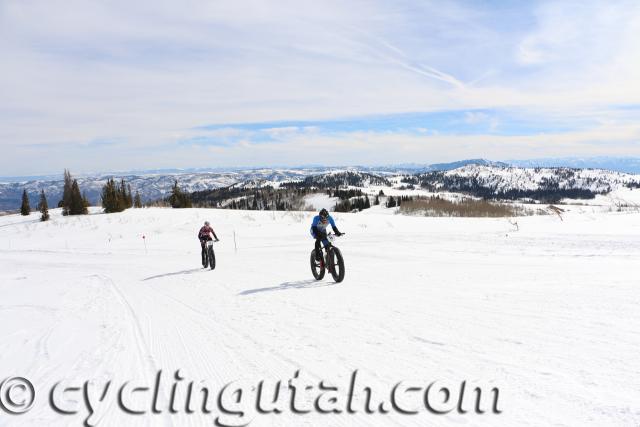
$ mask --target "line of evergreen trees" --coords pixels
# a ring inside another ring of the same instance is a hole
[[[390,181],[383,177],[365,172],[355,172],[347,171],[338,173],[315,175],[307,177],[303,181],[285,182],[280,184],[280,188],[308,188],[325,189],[343,187],[363,187],[370,185],[391,186]]]
[[[335,206],[334,209],[335,212],[350,212],[355,210],[360,211],[367,209],[371,207],[371,205],[369,197],[365,195],[364,197],[359,197],[351,199],[347,199],[339,201]]]
[[[402,205],[403,202],[410,201],[414,199],[412,196],[403,196],[397,197],[389,196],[386,201],[385,206],[388,208],[398,207]]]
[[[121,212],[131,207],[140,208],[142,207],[142,203],[139,192],[137,190],[135,196],[132,195],[131,187],[122,177],[118,184],[113,178],[110,178],[103,187],[101,195],[102,205],[105,213],[110,213]]]
[[[118,184],[112,177],[102,188],[102,206],[106,213],[120,212],[131,207],[142,208],[142,202],[138,191],[133,197],[130,186],[122,178]],[[85,194],[81,194],[77,180],[72,177],[69,171],[65,169],[64,174],[64,180],[63,195],[58,205],[62,210],[62,215],[83,215],[88,213],[89,202]],[[50,217],[48,210],[48,205],[44,191],[45,190],[41,190],[38,209],[41,213],[41,221],[47,221]],[[31,210],[27,193],[25,188],[23,192],[21,210],[21,215],[29,215]]]
[[[45,190],[41,190],[40,194],[40,198],[39,202],[37,206],[37,210],[41,212],[41,221],[46,221],[50,219],[50,216],[48,210],[48,205],[44,191]],[[23,191],[21,209],[20,208],[21,215],[26,216],[30,215],[31,211],[29,199],[25,188]]]
[[[110,213],[121,212],[133,206],[133,200],[130,185],[127,184],[123,178],[118,185],[113,178],[109,178],[103,187],[101,195],[103,209],[105,213]]]
[[[346,200],[355,197],[361,197],[364,195],[360,189],[343,189],[337,188],[334,190],[330,190],[332,189],[327,190],[327,195],[330,197],[334,197],[338,198],[342,200]]]
[[[233,186],[194,192],[190,195],[193,202],[196,207],[213,207],[230,209],[253,210],[278,210],[282,211],[291,210],[301,210],[305,209],[304,196],[317,191],[309,189],[285,188],[275,188],[271,186],[263,186],[259,188],[249,188]]]
[[[633,181],[628,183],[627,182],[626,186],[631,189],[638,188],[640,188],[640,181],[637,182]]]
[[[583,199],[592,199],[598,194],[605,194],[611,191],[611,188],[606,188],[601,191],[593,191],[577,187],[576,180],[576,170],[572,169],[556,170],[554,177],[542,177],[539,184],[539,188],[531,190],[517,189],[512,189],[504,191],[496,189],[496,184],[478,176],[448,176],[445,171],[438,171],[428,172],[417,176],[423,189],[431,191],[445,191],[458,192],[489,200],[515,200],[525,198],[539,201],[545,203],[558,203],[562,198]],[[589,186],[597,182],[597,178],[582,178],[582,185]],[[560,188],[560,180],[567,182],[568,188]]]
[[[63,215],[80,215],[87,214],[89,203],[85,195],[81,193],[77,180],[73,179],[69,171],[65,169],[64,174],[64,179],[63,196],[57,205],[63,209]],[[37,207],[42,214],[41,218],[44,222],[49,219],[48,208],[48,204],[43,190],[41,190],[40,196],[40,200]],[[29,215],[31,211],[29,199],[25,188],[23,191],[21,208],[20,210],[22,215]]]

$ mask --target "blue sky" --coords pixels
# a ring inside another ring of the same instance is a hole
[[[68,168],[78,172],[183,167],[217,167],[254,165],[431,163],[481,157],[497,160],[573,156],[640,156],[640,49],[636,48],[640,25],[640,4],[636,1],[347,1],[229,1],[187,0],[182,2],[47,0],[20,1],[0,0],[0,145],[0,175],[45,174]]]

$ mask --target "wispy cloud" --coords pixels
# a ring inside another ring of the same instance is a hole
[[[0,163],[3,174],[48,172],[65,167],[88,169],[203,166],[275,162],[308,163],[311,147],[329,147],[340,151],[343,164],[386,159],[368,151],[392,152],[402,160],[435,159],[439,156],[512,158],[566,153],[585,156],[587,152],[636,154],[638,136],[633,124],[640,121],[640,52],[636,47],[640,28],[640,4],[636,1],[535,2],[327,1],[221,1],[189,0],[177,3],[63,0],[37,0],[26,2],[0,2],[0,143],[5,147]],[[85,156],[90,149],[101,150],[102,156]],[[502,151],[523,151],[501,155],[495,144],[502,144]]]

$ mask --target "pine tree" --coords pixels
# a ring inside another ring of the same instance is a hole
[[[126,209],[126,187],[125,182],[123,178],[122,177],[120,183],[117,189],[117,198],[118,212],[120,212]]]
[[[380,203],[379,197],[377,194],[376,197],[374,201],[374,205],[379,205]]]
[[[172,192],[169,198],[169,202],[173,208],[191,208],[192,206],[191,200],[189,194],[183,192],[178,185],[177,180],[175,180],[172,188]]]
[[[118,188],[118,197],[117,197],[119,205],[119,212],[129,208],[133,205],[132,201],[131,192],[130,186],[125,182],[124,178],[121,178],[120,184]]]
[[[105,213],[111,213],[120,212],[125,209],[122,201],[121,188],[115,182],[113,178],[110,178],[107,182],[102,189],[102,206],[104,209]]]
[[[138,191],[137,190],[134,199],[134,207],[137,208],[142,208],[142,204],[140,195]]]
[[[21,209],[21,215],[26,216],[30,215],[30,205],[26,189],[23,190]]]
[[[82,215],[88,213],[88,202],[81,192],[77,180],[73,179],[69,171],[65,168],[64,175],[64,180],[63,197],[59,205],[63,210],[63,215]]]
[[[62,208],[62,214],[66,216],[70,214],[71,207],[72,201],[72,178],[69,170],[65,169],[64,172],[64,179],[63,196],[60,204]]]
[[[41,190],[40,199],[38,206],[38,208],[41,214],[41,221],[46,221],[50,219],[50,216],[48,210],[48,205],[44,191],[45,190]]]
[[[393,196],[389,196],[388,201],[387,199],[386,206],[387,208],[391,208],[396,207],[396,201]]]
[[[69,208],[68,215],[78,215],[87,214],[88,210],[84,203],[83,198],[81,194],[77,180],[74,179],[72,183],[71,192],[71,203]]]
[[[182,192],[178,185],[177,180],[174,181],[174,185],[172,188],[172,192],[169,198],[170,205],[174,208],[181,208]]]

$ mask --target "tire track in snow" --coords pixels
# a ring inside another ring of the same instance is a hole
[[[96,278],[105,284],[107,284],[130,318],[129,324],[133,331],[135,344],[137,351],[136,353],[142,368],[146,365],[150,366],[151,370],[154,374],[160,370],[146,341],[139,318],[129,301],[123,292],[109,276],[99,274],[90,276]],[[148,372],[142,369],[142,374],[144,378],[145,384],[152,384],[152,380]],[[166,416],[161,418],[162,422],[166,425],[175,425],[171,418]],[[159,420],[147,418],[147,424],[152,425],[156,425]],[[168,401],[168,397],[164,395],[165,400]],[[161,392],[165,392],[164,388]]]

